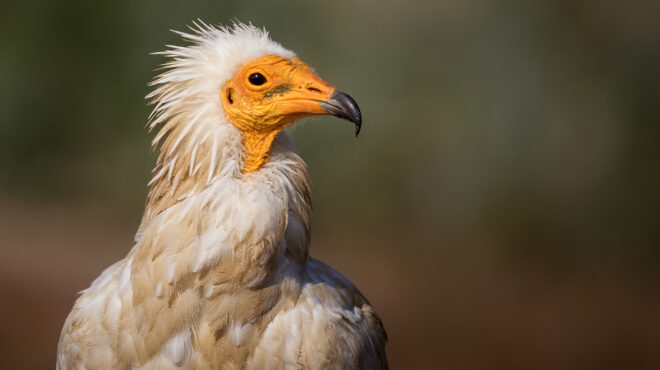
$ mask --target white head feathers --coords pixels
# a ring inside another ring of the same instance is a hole
[[[149,126],[150,130],[160,125],[160,129],[152,143],[153,147],[161,150],[152,184],[164,176],[171,177],[175,168],[187,170],[188,175],[194,175],[201,170],[206,160],[200,156],[205,150],[209,150],[207,177],[209,181],[222,166],[220,162],[224,157],[220,151],[227,149],[225,144],[230,144],[238,133],[227,121],[219,97],[220,89],[244,64],[265,55],[273,54],[288,58],[296,55],[269,38],[266,30],[237,22],[231,27],[212,27],[200,21],[191,28],[192,33],[173,31],[192,43],[188,46],[178,46],[168,45],[169,50],[156,53],[173,59],[162,66],[167,69],[149,85],[156,86],[155,90],[146,97],[156,106],[151,114]],[[188,163],[178,163],[185,158]]]
[[[160,128],[152,143],[153,148],[160,151],[153,173],[145,212],[140,229],[146,226],[152,217],[180,201],[198,193],[217,178],[239,177],[244,154],[241,132],[227,121],[220,98],[221,88],[243,65],[265,55],[273,54],[288,58],[296,55],[269,38],[267,32],[254,26],[238,23],[229,28],[223,27],[217,28],[200,22],[191,27],[192,33],[175,32],[192,43],[187,46],[168,46],[169,50],[157,53],[172,59],[162,66],[166,70],[149,85],[156,86],[155,90],[146,97],[156,106],[150,117],[149,129]],[[292,147],[284,134],[280,136],[273,148],[273,156],[278,157],[277,151],[292,152]]]

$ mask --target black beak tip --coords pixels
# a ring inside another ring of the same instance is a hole
[[[354,99],[349,95],[340,91],[336,90],[330,98],[322,103],[323,108],[327,113],[344,119],[353,122],[356,127],[355,135],[357,137],[361,129],[362,119],[360,110]]]

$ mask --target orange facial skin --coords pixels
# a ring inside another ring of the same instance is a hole
[[[223,107],[229,121],[244,134],[245,160],[243,172],[247,173],[258,169],[267,161],[272,143],[276,135],[283,129],[302,117],[328,114],[320,103],[331,98],[336,89],[317,76],[308,65],[296,58],[287,59],[274,55],[267,55],[247,64],[224,85],[220,93]],[[262,78],[255,74],[260,74]]]

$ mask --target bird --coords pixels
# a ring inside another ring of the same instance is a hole
[[[356,100],[320,78],[315,71],[292,52],[271,39],[266,29],[236,21],[230,26],[214,26],[196,20],[186,32],[174,31],[182,38],[183,46],[169,45],[160,55],[167,59],[147,98],[154,107],[147,126],[156,133],[151,145],[158,154],[148,192],[145,209],[132,246],[125,258],[106,268],[76,300],[64,324],[58,344],[56,369],[383,369],[388,367],[385,349],[387,338],[381,319],[363,294],[345,276],[309,255],[311,198],[310,179],[305,162],[297,153],[285,129],[305,116],[331,115],[353,122],[358,135],[363,120]]]

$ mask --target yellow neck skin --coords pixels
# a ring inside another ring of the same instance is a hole
[[[254,132],[244,132],[245,161],[243,167],[243,173],[248,173],[258,169],[267,162],[270,155],[270,151],[272,143],[280,130],[266,133]]]
[[[231,122],[240,129],[243,133],[244,154],[245,158],[242,173],[248,173],[258,169],[267,162],[270,156],[272,144],[275,138],[281,130],[295,122],[300,116],[295,114],[288,117],[276,116],[267,117],[267,123],[262,123],[257,127],[268,127],[264,130],[250,129],[244,129],[248,126],[243,122],[239,123],[235,121]],[[244,117],[234,117],[234,119],[241,119]]]

